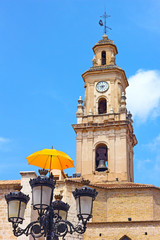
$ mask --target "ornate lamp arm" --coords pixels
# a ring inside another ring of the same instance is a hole
[[[74,231],[80,234],[83,234],[86,230],[87,226],[86,228],[87,221],[86,223],[83,223],[83,225],[79,223],[74,227]]]
[[[86,230],[86,226],[87,222],[84,222],[80,223],[80,222],[75,226],[70,222],[66,220],[61,220],[63,219],[59,220],[55,223],[54,229],[55,235],[55,236],[60,237],[64,240],[67,233],[72,234],[75,232],[77,232],[79,234],[83,234]]]
[[[34,240],[37,238],[41,237],[41,236],[45,235],[45,232],[43,227],[40,223],[39,221],[33,221],[35,222],[31,222],[25,229],[20,228],[17,223],[12,223],[13,228],[13,232],[16,237],[18,237],[22,235],[23,234],[25,234],[27,236],[31,235],[32,236]]]

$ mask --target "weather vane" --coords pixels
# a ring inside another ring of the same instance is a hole
[[[110,27],[106,26],[106,19],[110,17],[110,15],[107,15],[106,12],[105,10],[104,14],[105,15],[99,16],[105,20],[103,22],[100,18],[99,24],[100,26],[104,26],[104,32],[106,35],[107,29],[112,30]]]

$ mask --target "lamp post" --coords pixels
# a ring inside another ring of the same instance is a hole
[[[67,220],[67,216],[68,212],[70,206],[62,201],[59,195],[55,195],[56,201],[53,202],[53,194],[56,183],[52,175],[48,177],[44,175],[44,171],[41,170],[41,175],[36,178],[30,180],[30,185],[32,189],[32,200],[33,210],[38,211],[38,216],[37,220],[32,222],[24,229],[20,228],[19,225],[23,223],[24,218],[24,214],[26,206],[30,198],[26,195],[21,192],[12,192],[5,196],[8,206],[8,221],[12,222],[13,232],[16,237],[18,237],[24,234],[27,236],[31,235],[35,239],[39,238],[42,236],[46,237],[47,240],[55,240],[60,238],[61,236],[63,240],[67,233],[71,233],[76,232],[82,235],[86,230],[86,225],[88,221],[92,216],[93,202],[98,194],[95,189],[84,186],[80,189],[76,189],[72,192],[74,197],[75,197],[77,210],[78,224],[75,226]]]

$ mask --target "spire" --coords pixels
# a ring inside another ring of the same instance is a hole
[[[99,24],[100,26],[104,26],[104,33],[106,36],[107,29],[112,30],[111,28],[106,25],[106,19],[112,16],[106,14],[106,9],[104,13],[102,16],[99,16],[104,19],[102,22],[102,19],[100,19]]]

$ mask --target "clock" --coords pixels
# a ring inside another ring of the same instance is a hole
[[[109,87],[108,83],[104,81],[101,81],[96,84],[96,88],[98,92],[103,92],[107,91]]]

